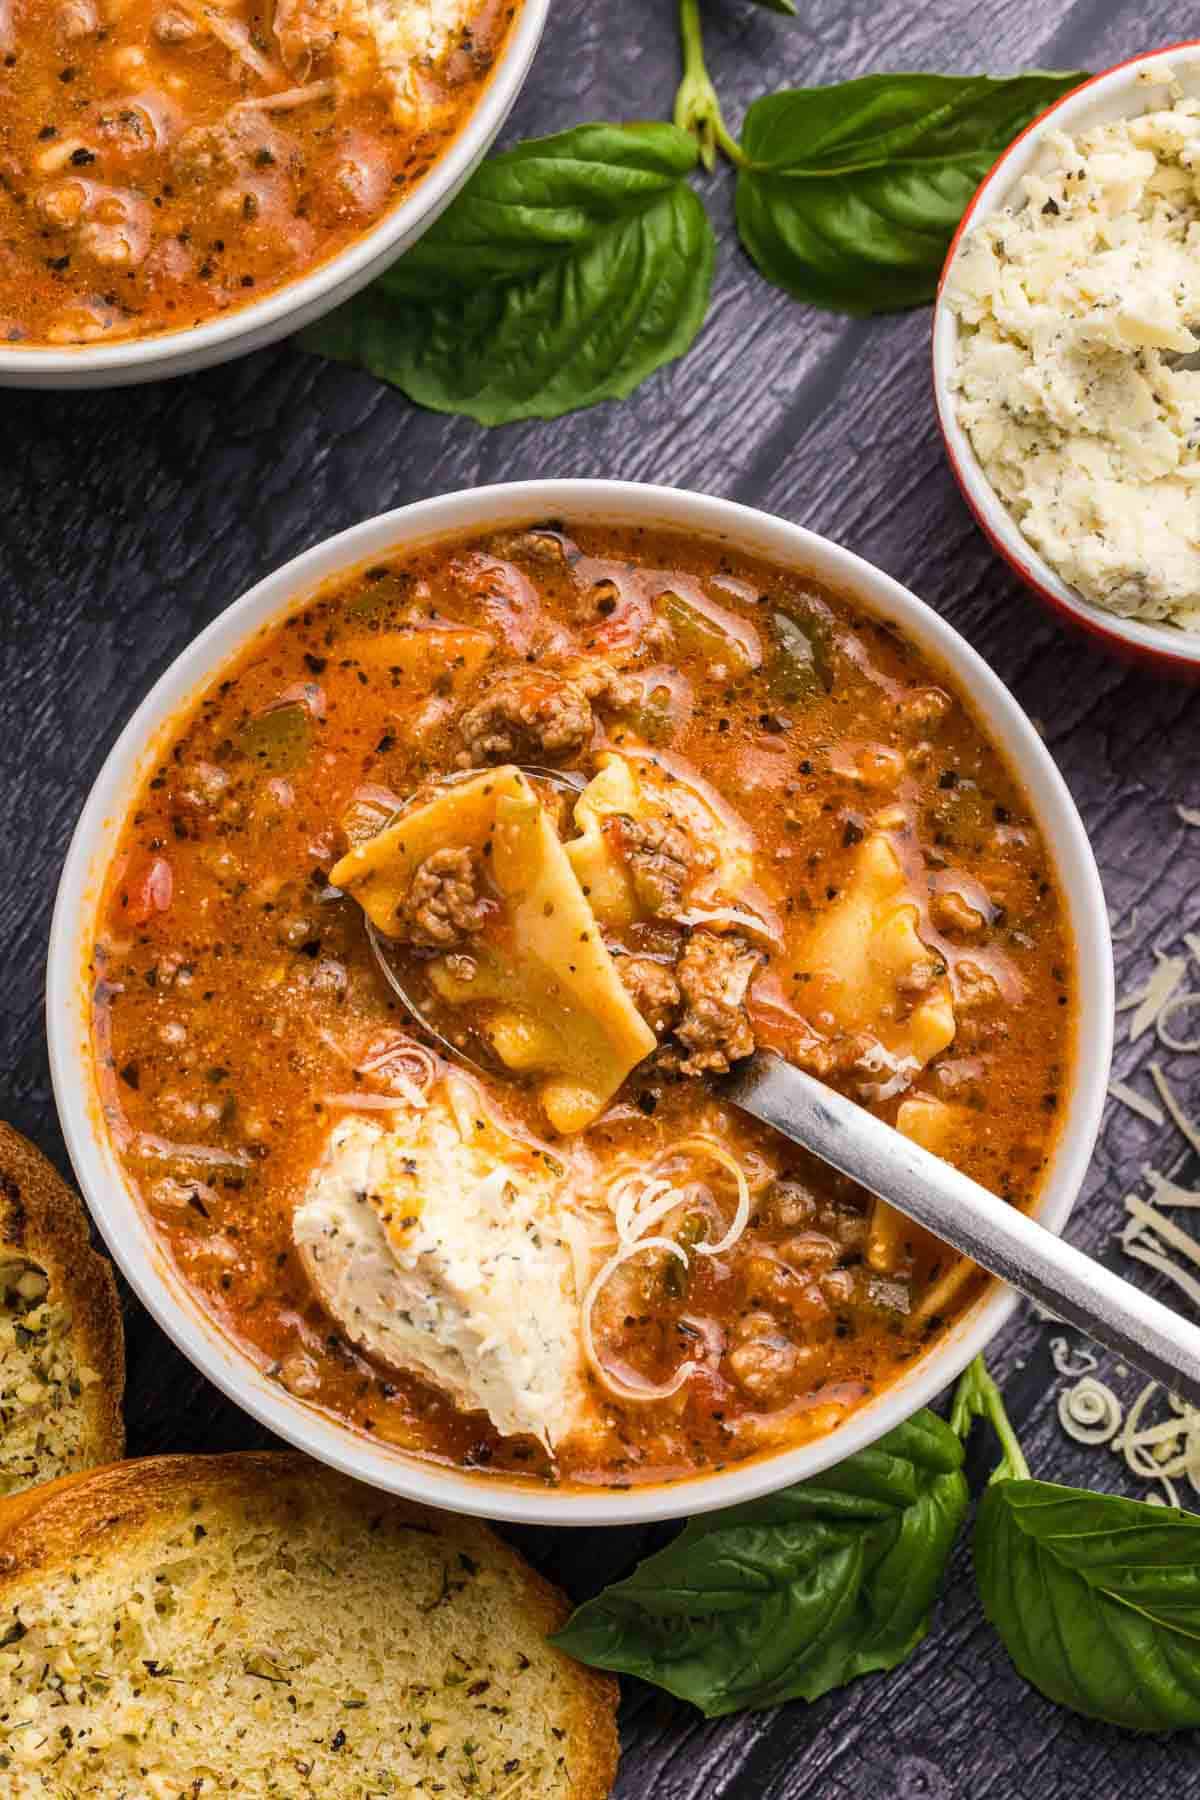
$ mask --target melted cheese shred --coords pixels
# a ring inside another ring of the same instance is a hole
[[[617,1247],[590,1282],[581,1308],[581,1333],[585,1356],[600,1383],[617,1398],[641,1403],[669,1399],[708,1363],[687,1358],[664,1383],[651,1383],[629,1371],[617,1372],[601,1355],[595,1340],[594,1309],[609,1282],[621,1267],[646,1251],[657,1250],[675,1258],[686,1271],[690,1266],[688,1253],[673,1237],[654,1233],[654,1228],[694,1197],[697,1183],[689,1181],[681,1187],[661,1172],[684,1159],[708,1158],[732,1177],[738,1194],[733,1218],[724,1235],[716,1242],[700,1241],[693,1246],[694,1254],[715,1257],[727,1253],[739,1241],[749,1221],[751,1208],[750,1186],[741,1164],[713,1138],[695,1134],[661,1152],[646,1171],[616,1176],[606,1190],[617,1236]]]

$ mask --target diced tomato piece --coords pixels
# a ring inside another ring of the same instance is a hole
[[[121,891],[127,902],[123,909],[123,916],[130,922],[140,925],[145,924],[156,914],[165,913],[171,905],[173,894],[173,875],[170,863],[162,856],[154,856],[143,868]]]
[[[477,600],[486,619],[501,635],[508,649],[516,655],[523,656],[529,653],[536,633],[543,620],[536,592],[527,577],[514,567],[481,553],[472,553],[455,559],[453,567],[456,583]]]

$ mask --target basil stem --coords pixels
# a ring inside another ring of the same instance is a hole
[[[679,14],[684,70],[675,101],[674,122],[681,129],[690,133],[696,140],[703,165],[711,173],[715,168],[718,147],[738,167],[746,163],[743,151],[725,125],[719,99],[708,72],[704,52],[699,0],[680,0]]]
[[[975,1418],[982,1418],[992,1425],[1003,1451],[1003,1458],[991,1475],[989,1485],[1008,1479],[1026,1480],[1030,1478],[1030,1470],[1014,1430],[1008,1418],[999,1389],[989,1373],[983,1358],[979,1355],[964,1373],[956,1389],[950,1417],[950,1427],[964,1441]]]

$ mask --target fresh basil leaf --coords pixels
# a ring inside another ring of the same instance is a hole
[[[741,143],[747,160],[737,182],[737,220],[742,243],[765,277],[800,300],[837,311],[864,315],[916,306],[932,299],[954,231],[975,190],[1000,153],[1042,111],[1086,78],[1082,73],[1036,72],[1005,78],[904,74],[871,76],[834,86],[781,92],[756,101],[747,112]]]
[[[433,410],[465,414],[488,426],[529,418],[549,418],[611,398],[624,398],[655,370],[687,351],[704,321],[711,287],[716,242],[703,206],[684,178],[696,164],[696,143],[672,125],[587,126],[522,145],[485,163],[426,236],[379,281],[302,335],[305,348],[367,368]]]
[[[1200,1518],[1174,1509],[1032,1480],[1006,1480],[988,1488],[980,1505],[975,1532],[975,1564],[984,1611],[998,1632],[1019,1672],[1048,1698],[1086,1716],[1136,1730],[1157,1731],[1200,1726]]]
[[[468,292],[493,282],[539,274],[553,261],[585,248],[608,226],[626,221],[673,192],[697,164],[696,144],[689,134],[669,124],[616,125],[600,123],[580,126],[552,136],[529,140],[487,159],[429,231],[374,284],[393,296],[425,303],[446,298],[448,288]]]
[[[674,1542],[642,1563],[632,1575],[579,1608],[553,1642],[587,1664],[637,1675],[700,1707],[709,1718],[798,1698],[813,1700],[859,1675],[901,1664],[925,1635],[931,1603],[967,1505],[961,1443],[937,1415],[923,1411],[879,1442],[823,1475],[753,1503],[694,1519]]]

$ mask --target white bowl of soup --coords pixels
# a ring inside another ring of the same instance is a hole
[[[781,1050],[1058,1230],[1082,1182],[1101,1114],[1111,1050],[1111,948],[1101,886],[1081,820],[1039,735],[983,660],[928,606],[857,556],[783,520],[700,494],[606,481],[539,481],[486,488],[417,503],[344,532],[268,577],[209,626],[156,684],[115,745],[84,808],[61,879],[49,960],[48,1013],[54,1087],[70,1154],[97,1223],[135,1291],[173,1341],[224,1391],[283,1438],[378,1487],[469,1513],[562,1524],[624,1523],[708,1510],[802,1480],[868,1444],[941,1391],[1010,1315],[1013,1295],[722,1099],[721,1075],[759,1044]],[[368,925],[418,1013],[406,1013],[370,952]]]
[[[407,249],[444,209],[485,154],[520,92],[549,11],[546,0],[0,0],[0,108],[5,118],[5,153],[0,167],[0,386],[115,386],[193,371],[270,344],[310,323],[358,291]]]

